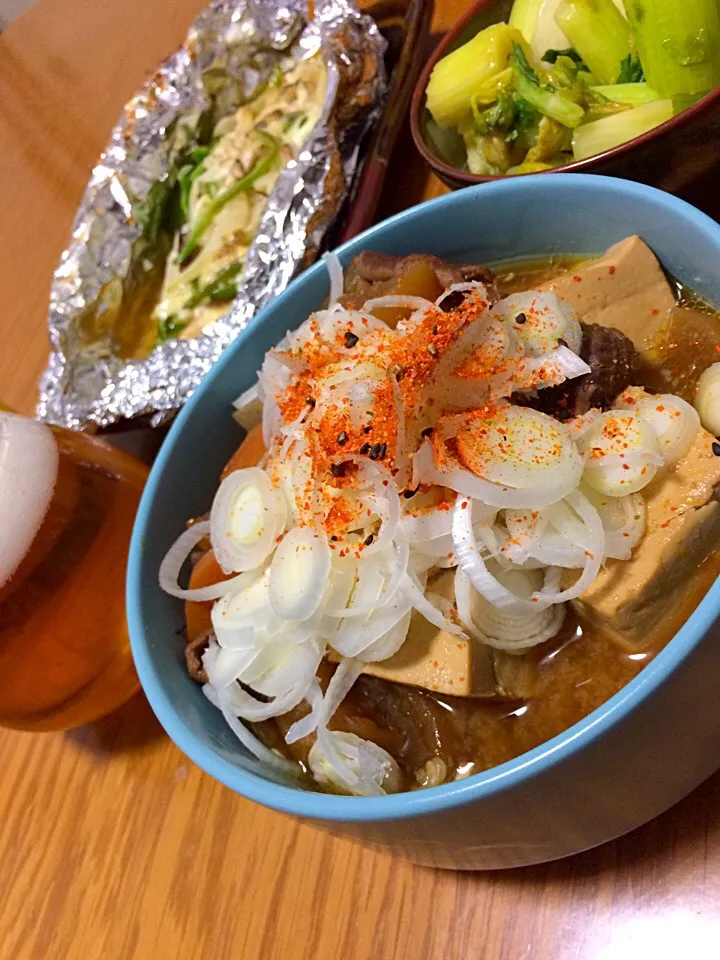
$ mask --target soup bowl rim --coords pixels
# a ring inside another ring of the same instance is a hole
[[[720,613],[720,579],[714,583],[693,613],[669,642],[628,684],[591,713],[548,741],[504,763],[456,781],[419,790],[378,797],[337,796],[299,786],[284,785],[233,764],[201,741],[165,690],[162,673],[156,670],[149,652],[148,634],[142,618],[141,594],[148,587],[139,576],[152,503],[157,496],[176,443],[217,376],[227,366],[236,363],[244,343],[268,311],[289,303],[301,285],[315,285],[327,268],[319,261],[291,283],[231,344],[178,415],[156,459],[138,509],[128,560],[127,609],[131,643],[140,682],[157,718],[176,745],[203,770],[239,794],[274,809],[302,817],[340,822],[383,821],[426,815],[477,802],[520,784],[564,761],[613,730],[660,687],[706,635]],[[692,224],[720,249],[720,224],[680,199],[644,184],[588,174],[561,174],[543,179],[542,188],[553,193],[602,187],[616,192],[619,203],[624,194],[641,196]],[[349,259],[390,226],[414,219],[420,208],[449,207],[468,201],[467,190],[444,195],[406,210],[378,224],[336,249],[341,258]],[[480,190],[485,201],[504,192],[527,195],[537,187],[536,177],[500,179],[489,185],[470,187],[471,194]]]

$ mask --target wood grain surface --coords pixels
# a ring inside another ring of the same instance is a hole
[[[141,696],[113,716],[69,734],[31,735],[0,730],[0,960],[267,960],[436,960],[572,960],[675,960],[679,957],[720,957],[720,776],[715,776],[667,814],[629,836],[581,856],[547,866],[493,874],[452,874],[417,867],[325,835],[239,798],[198,770],[168,741]],[[90,169],[124,101],[182,38],[202,0],[41,0],[0,37],[0,397],[30,413],[47,352],[45,318],[49,281]],[[405,132],[382,206],[385,215],[444,189],[426,175]],[[465,0],[438,0],[434,30],[442,33],[466,5]]]

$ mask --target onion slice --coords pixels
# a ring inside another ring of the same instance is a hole
[[[166,553],[159,570],[159,584],[164,591],[180,599],[201,602],[217,599],[233,592],[253,579],[254,574],[240,573],[239,575],[217,583],[200,588],[184,589],[179,586],[178,579],[181,570],[195,546],[210,533],[210,522],[203,521],[194,524],[182,533]]]
[[[222,691],[218,692],[207,683],[203,688],[203,692],[207,698],[215,707],[221,711],[226,722],[237,738],[252,755],[272,769],[284,774],[289,774],[297,779],[303,774],[299,765],[282,757],[263,744],[232,712],[227,694]]]
[[[331,306],[338,302],[343,293],[344,284],[343,279],[343,270],[341,262],[334,252],[325,252],[322,258],[328,272],[330,283],[330,287],[329,302]]]
[[[287,512],[285,497],[272,487],[267,473],[259,467],[250,467],[234,471],[222,481],[213,502],[210,517],[210,537],[218,564],[225,573],[251,570],[262,564],[275,547],[276,538],[284,529]]]
[[[331,564],[331,551],[326,534],[322,531],[314,532],[309,527],[293,527],[284,537],[275,551],[270,567],[268,596],[270,604],[277,615],[287,620],[305,621],[314,614],[321,602],[328,580]]]

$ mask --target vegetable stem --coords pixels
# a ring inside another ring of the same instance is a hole
[[[672,99],[665,99],[651,102],[583,125],[575,130],[573,136],[573,154],[575,161],[596,155],[628,141],[669,120],[674,114]]]
[[[661,99],[660,94],[644,82],[596,86],[590,88],[591,92],[601,95],[611,102],[635,106]]]
[[[611,0],[561,0],[555,15],[556,22],[596,79],[602,84],[611,84],[617,81],[622,61],[631,54],[629,25]]]
[[[543,4],[544,0],[515,0],[508,21],[510,26],[515,28],[520,31],[523,37],[528,44],[532,43],[537,25],[541,7]]]
[[[497,95],[494,91],[496,84],[490,82],[506,70],[514,41],[523,41],[520,32],[504,23],[497,23],[483,30],[471,40],[441,59],[433,69],[426,91],[427,107],[435,122],[442,128],[454,126],[471,116],[471,98],[489,86],[493,88],[491,100]]]
[[[530,66],[522,49],[518,44],[514,44],[511,62],[516,93],[543,114],[570,128],[577,127],[583,119],[584,111],[582,107],[557,93],[541,86],[537,76]]]
[[[628,0],[627,11],[631,28],[648,83],[663,96],[701,93],[715,88],[720,82],[720,13],[717,0]]]
[[[257,130],[253,133],[262,141],[266,149],[248,173],[217,196],[207,207],[199,218],[192,230],[183,249],[178,256],[178,264],[182,264],[188,259],[195,249],[200,238],[225,205],[240,193],[249,190],[257,180],[270,170],[279,155],[280,145],[276,139],[264,131]]]

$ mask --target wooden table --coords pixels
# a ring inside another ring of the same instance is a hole
[[[493,874],[452,874],[420,868],[327,836],[241,799],[198,770],[169,742],[141,696],[107,720],[66,734],[40,735],[0,732],[0,960],[266,960],[419,960],[425,958],[492,960],[614,960],[720,956],[720,774],[668,813],[630,836],[586,854],[548,866]],[[46,309],[49,283],[89,171],[124,101],[182,38],[202,0],[41,0],[0,38],[0,395],[23,412],[33,410],[37,379],[46,361]],[[383,214],[444,190],[426,176],[405,133],[402,172],[387,189]],[[434,29],[442,33],[465,6],[467,0],[439,0]]]

